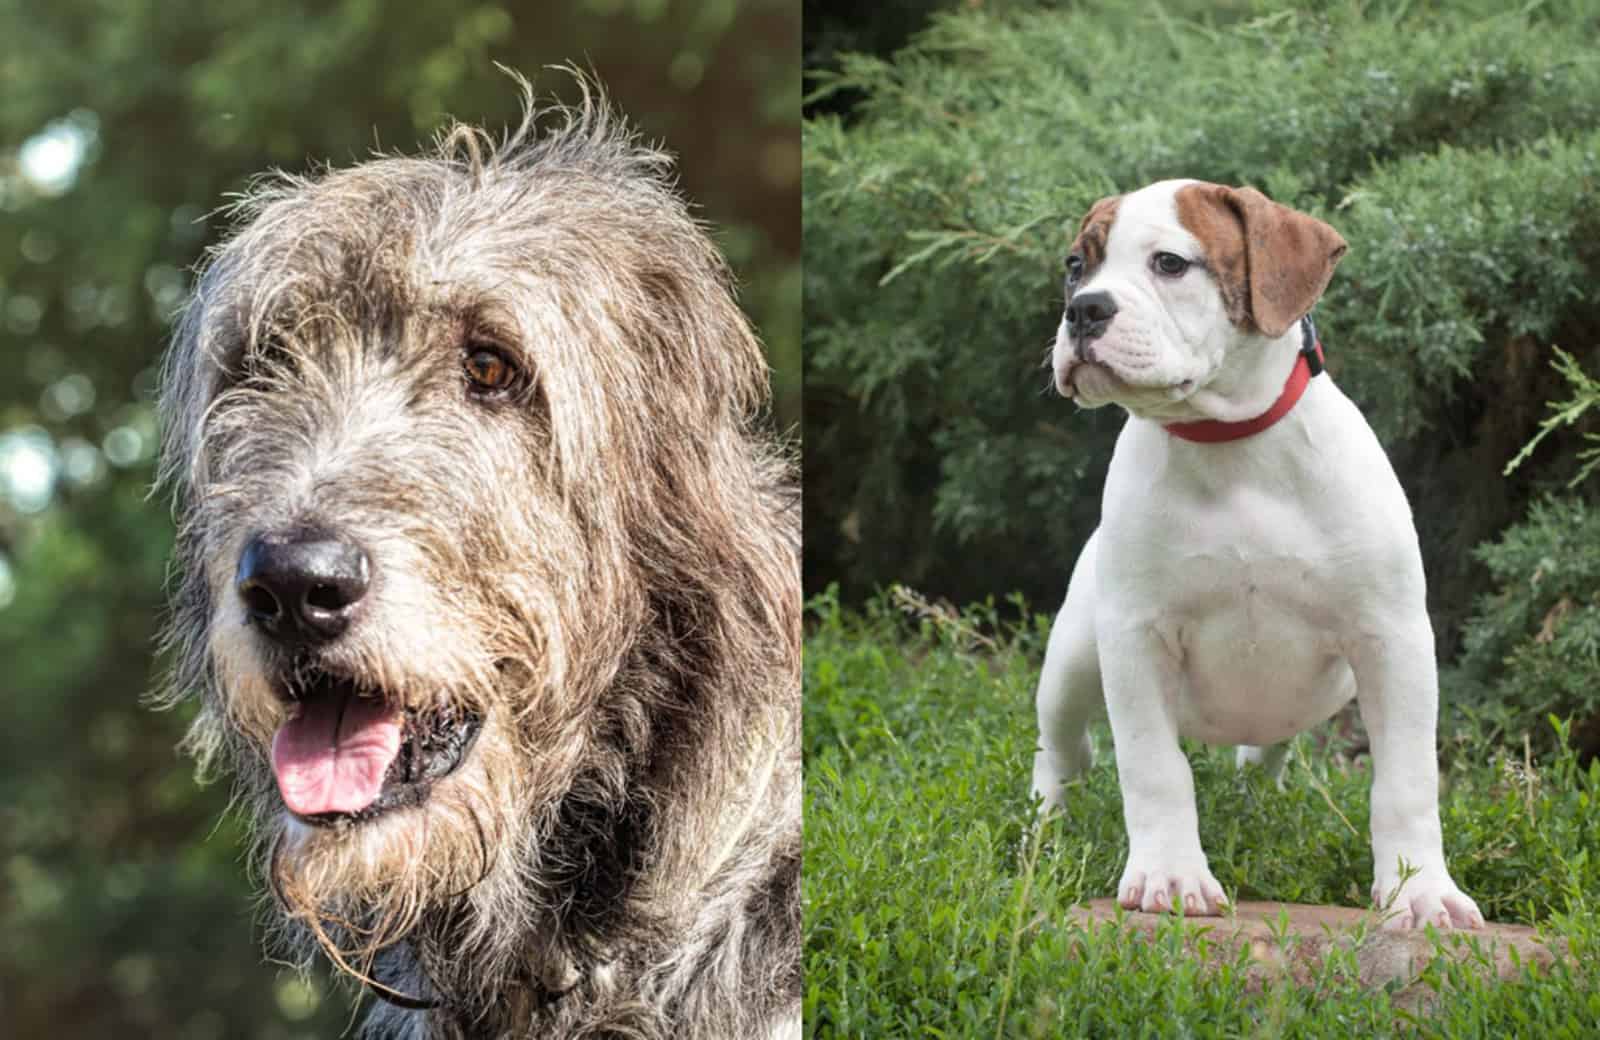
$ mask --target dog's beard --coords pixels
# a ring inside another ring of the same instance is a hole
[[[565,782],[559,745],[576,743],[570,726],[530,727],[527,716],[547,716],[551,672],[519,654],[482,668],[466,662],[492,659],[485,647],[459,646],[450,679],[396,672],[406,655],[386,651],[379,668],[363,666],[372,655],[353,646],[287,661],[255,644],[249,631],[235,624],[213,639],[222,713],[211,725],[226,731],[254,816],[260,872],[283,912],[275,931],[279,952],[307,962],[318,948],[340,969],[383,994],[387,985],[375,966],[381,952],[419,932],[473,928],[472,921],[508,922],[529,914],[522,869],[532,855],[538,806],[558,798]],[[348,765],[341,759],[348,750],[361,757],[373,727],[395,729],[375,768],[382,782],[367,777],[352,795],[349,778],[328,776]],[[292,792],[296,771],[343,793]],[[306,745],[296,754],[284,750],[288,742]],[[525,649],[537,649],[542,639],[528,638]]]
[[[522,842],[528,816],[527,791],[518,791],[515,757],[494,719],[489,719],[463,764],[433,787],[421,803],[329,825],[307,824],[279,805],[262,824],[268,839],[265,867],[272,890],[291,925],[309,935],[338,967],[370,983],[378,953],[414,933],[427,915],[465,899],[485,895],[480,888],[497,889],[516,869],[507,859]]]
[[[298,652],[271,645],[241,619],[223,566],[205,643],[211,663],[212,698],[190,738],[202,758],[217,756],[239,772],[242,792],[253,814],[258,868],[283,913],[274,936],[280,952],[307,963],[319,948],[337,968],[384,992],[376,967],[381,951],[418,936],[448,934],[458,946],[526,936],[526,923],[546,912],[544,891],[528,880],[538,873],[539,833],[571,783],[587,745],[590,704],[571,692],[575,683],[565,654],[567,618],[583,616],[574,604],[529,580],[491,592],[490,603],[440,597],[450,582],[430,579],[416,550],[394,539],[381,598],[368,605],[362,626],[326,648]],[[494,618],[487,632],[450,622],[454,618]],[[362,777],[346,776],[346,751]]]

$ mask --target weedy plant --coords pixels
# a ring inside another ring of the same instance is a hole
[[[1034,835],[1027,777],[1034,733],[1032,691],[1049,621],[1016,602],[954,611],[899,592],[846,611],[832,590],[811,600],[805,658],[806,838],[805,895],[805,1029],[810,1037],[1116,1037],[1269,1036],[1592,1037],[1600,1016],[1600,878],[1600,762],[1581,768],[1559,721],[1545,721],[1554,751],[1541,763],[1528,748],[1496,748],[1470,718],[1449,731],[1442,803],[1447,855],[1458,878],[1492,920],[1533,924],[1569,953],[1551,968],[1496,984],[1477,962],[1433,961],[1413,978],[1381,989],[1363,986],[1352,956],[1330,956],[1304,984],[1260,980],[1246,952],[1219,960],[1165,927],[1152,943],[1128,941],[1114,924],[1087,929],[1069,921],[1073,904],[1112,893],[1126,850],[1116,772],[1103,726],[1098,766],[1068,786],[1066,812]],[[1213,869],[1233,898],[1362,906],[1372,867],[1366,833],[1370,772],[1358,740],[1329,727],[1298,740],[1281,788],[1254,770],[1237,771],[1227,750],[1191,746],[1202,829]]]

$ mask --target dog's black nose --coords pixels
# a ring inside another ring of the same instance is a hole
[[[243,602],[249,622],[274,639],[287,644],[322,643],[344,634],[370,585],[370,562],[365,550],[322,529],[298,528],[259,534],[249,540],[241,554],[236,577],[236,588]]]
[[[1074,340],[1084,341],[1094,339],[1103,334],[1118,309],[1109,292],[1098,291],[1078,294],[1069,301],[1065,313],[1069,333]]]

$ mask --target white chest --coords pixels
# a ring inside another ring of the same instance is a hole
[[[1384,627],[1390,614],[1417,609],[1423,596],[1414,535],[1397,485],[1388,467],[1370,477],[1313,468],[1248,469],[1227,479],[1197,480],[1184,471],[1120,452],[1108,490],[1095,595],[1097,627],[1146,627],[1156,632],[1176,674],[1173,709],[1183,734],[1212,743],[1274,744],[1326,719],[1356,692],[1344,648]],[[1362,478],[1373,488],[1363,500],[1351,490]]]

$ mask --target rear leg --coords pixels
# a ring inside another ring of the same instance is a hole
[[[1093,753],[1088,729],[1091,722],[1104,714],[1104,697],[1094,633],[1092,593],[1096,536],[1090,538],[1076,564],[1064,603],[1053,625],[1036,695],[1039,730],[1038,748],[1034,760],[1032,791],[1041,801],[1041,815],[1061,805],[1061,784],[1083,773],[1092,763]]]
[[[1284,769],[1291,746],[1291,741],[1284,741],[1279,743],[1265,746],[1239,745],[1236,751],[1236,767],[1240,770],[1250,767],[1262,769],[1267,776],[1281,787]]]

